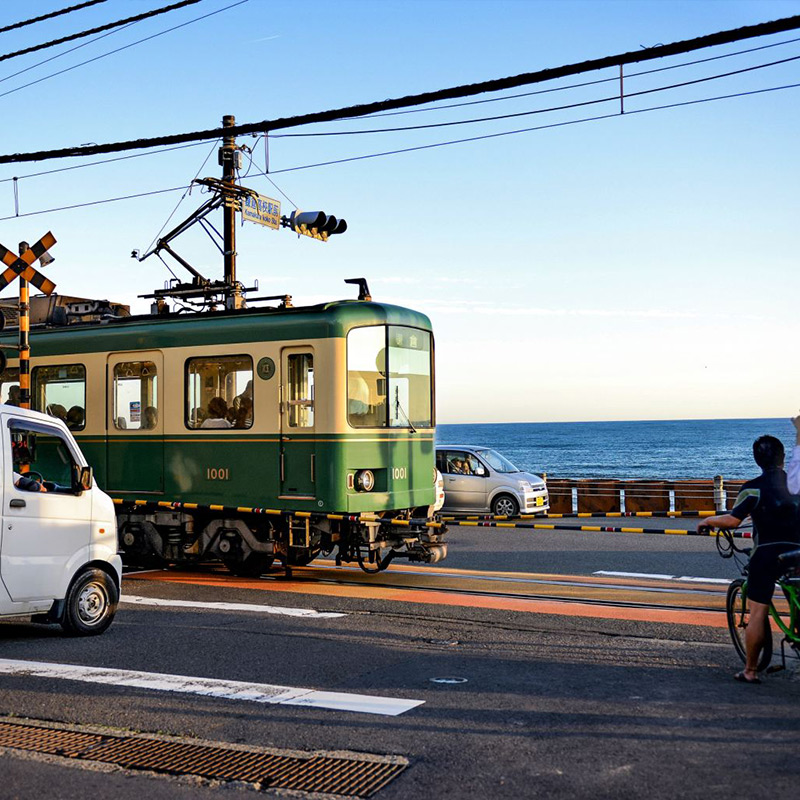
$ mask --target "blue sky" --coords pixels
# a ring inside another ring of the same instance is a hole
[[[258,278],[262,294],[291,293],[297,304],[353,296],[343,278],[366,275],[375,298],[428,312],[436,330],[439,421],[456,422],[786,416],[800,405],[793,346],[798,338],[797,129],[799,88],[605,120],[321,168],[278,173],[289,167],[613,112],[618,103],[438,130],[332,137],[270,139],[270,169],[280,190],[303,209],[321,209],[347,218],[350,230],[326,244],[250,225],[239,228],[239,276],[248,283]],[[212,128],[229,112],[241,123],[325,109],[541,69],[800,13],[800,1],[504,2],[500,0],[281,4],[254,0],[16,92],[23,84],[230,5],[237,0],[205,0],[197,5],[143,22],[37,67],[70,44],[0,63],[0,89],[7,119],[1,149],[4,153]],[[107,297],[147,308],[136,296],[160,286],[169,275],[158,260],[131,261],[130,250],[146,248],[180,200],[181,192],[0,221],[0,242],[10,247],[52,229],[58,239],[49,273],[63,293]],[[17,175],[21,213],[184,185],[196,174],[217,176],[216,145],[204,145],[39,177],[21,177],[83,160],[0,166],[0,181]],[[302,132],[420,124],[531,110],[613,95],[617,85],[611,83],[471,107],[320,126]],[[167,4],[165,0],[110,0],[104,4],[0,36],[0,54]],[[627,101],[627,110],[800,82],[800,61]],[[799,55],[800,42],[626,81],[626,91],[657,87]],[[179,251],[209,276],[222,270],[218,252],[195,230],[179,241]],[[0,26],[67,5],[66,0],[45,0],[0,8]],[[629,69],[633,72],[800,37],[799,31]],[[293,207],[264,177],[247,177],[243,183],[283,202],[284,214]],[[0,182],[0,218],[15,214],[13,184]],[[264,166],[264,141],[242,138],[253,149],[257,173]],[[173,224],[203,200],[197,191],[182,202]],[[610,70],[583,79],[614,77]]]

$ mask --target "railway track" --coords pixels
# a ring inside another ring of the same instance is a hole
[[[460,598],[467,607],[477,599],[507,601],[518,604],[555,603],[609,608],[690,612],[708,612],[722,615],[725,611],[726,586],[712,583],[687,585],[676,580],[670,581],[636,578],[610,579],[595,576],[513,573],[435,568],[394,567],[377,575],[365,575],[357,567],[339,566],[321,559],[308,567],[294,568],[290,578],[276,570],[255,580],[234,578],[218,565],[207,565],[193,572],[164,570],[129,574],[129,579],[160,580],[170,582],[258,589],[280,592],[323,594],[360,598],[430,602],[438,596],[449,605],[458,604]]]

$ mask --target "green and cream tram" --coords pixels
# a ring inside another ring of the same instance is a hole
[[[96,480],[117,502],[120,546],[130,561],[183,562],[219,557],[238,574],[260,574],[277,557],[287,565],[309,563],[319,552],[332,552],[373,572],[397,555],[424,562],[438,561],[446,555],[442,526],[430,525],[435,489],[433,335],[428,317],[409,309],[366,301],[339,301],[316,306],[143,316],[35,326],[31,332],[32,406],[66,420],[95,471]],[[9,357],[0,388],[2,402],[17,402],[18,362]],[[48,442],[36,441],[36,468],[47,473]],[[16,331],[7,330],[0,337],[2,344],[14,347]]]

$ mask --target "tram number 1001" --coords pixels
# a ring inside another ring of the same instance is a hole
[[[218,480],[225,481],[230,480],[229,468],[207,468],[207,480]]]
[[[407,467],[393,467],[392,470],[392,476],[394,480],[403,480],[407,478]]]

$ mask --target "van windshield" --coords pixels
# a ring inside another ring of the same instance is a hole
[[[496,451],[489,449],[482,449],[475,451],[482,459],[486,461],[488,465],[498,473],[509,473],[520,472],[520,470],[507,459]]]

